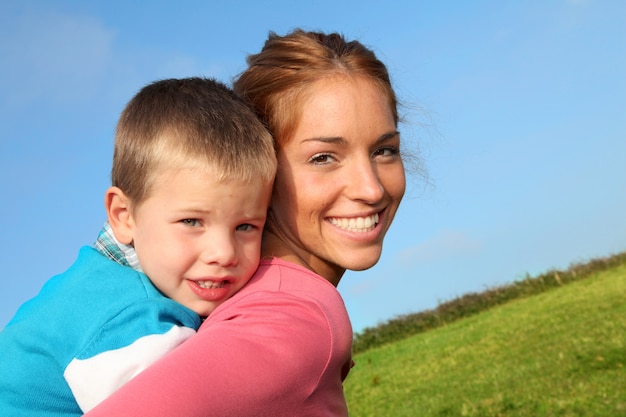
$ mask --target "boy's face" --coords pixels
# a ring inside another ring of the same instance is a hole
[[[260,256],[261,239],[272,185],[260,180],[249,183],[235,181],[221,182],[216,181],[210,170],[194,169],[170,169],[158,174],[148,197],[131,211],[132,239],[141,267],[157,288],[168,297],[188,307],[202,316],[206,316],[245,285],[257,268]]]

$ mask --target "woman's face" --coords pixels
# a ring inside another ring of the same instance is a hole
[[[305,265],[336,285],[345,269],[362,270],[373,266],[380,257],[384,237],[392,221],[405,191],[405,173],[399,152],[400,138],[386,98],[376,86],[367,79],[338,76],[319,81],[310,86],[308,99],[302,106],[303,111],[292,135],[278,151],[278,169],[271,206],[270,227],[280,237],[284,258]]]

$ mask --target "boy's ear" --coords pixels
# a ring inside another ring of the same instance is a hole
[[[133,233],[134,223],[132,215],[130,200],[120,188],[112,186],[105,193],[105,207],[109,223],[116,238],[119,242],[128,245],[133,243]]]

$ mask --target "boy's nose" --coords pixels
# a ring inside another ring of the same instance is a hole
[[[202,262],[209,264],[216,264],[222,266],[230,266],[236,263],[237,257],[237,253],[235,243],[232,237],[228,235],[222,235],[220,236],[215,235],[207,237],[205,246],[202,253]]]

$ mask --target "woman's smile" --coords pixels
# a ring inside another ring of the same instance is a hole
[[[364,217],[343,218],[333,217],[329,218],[329,222],[343,230],[353,232],[362,233],[367,232],[373,230],[378,223],[379,219],[378,212],[376,214]]]

